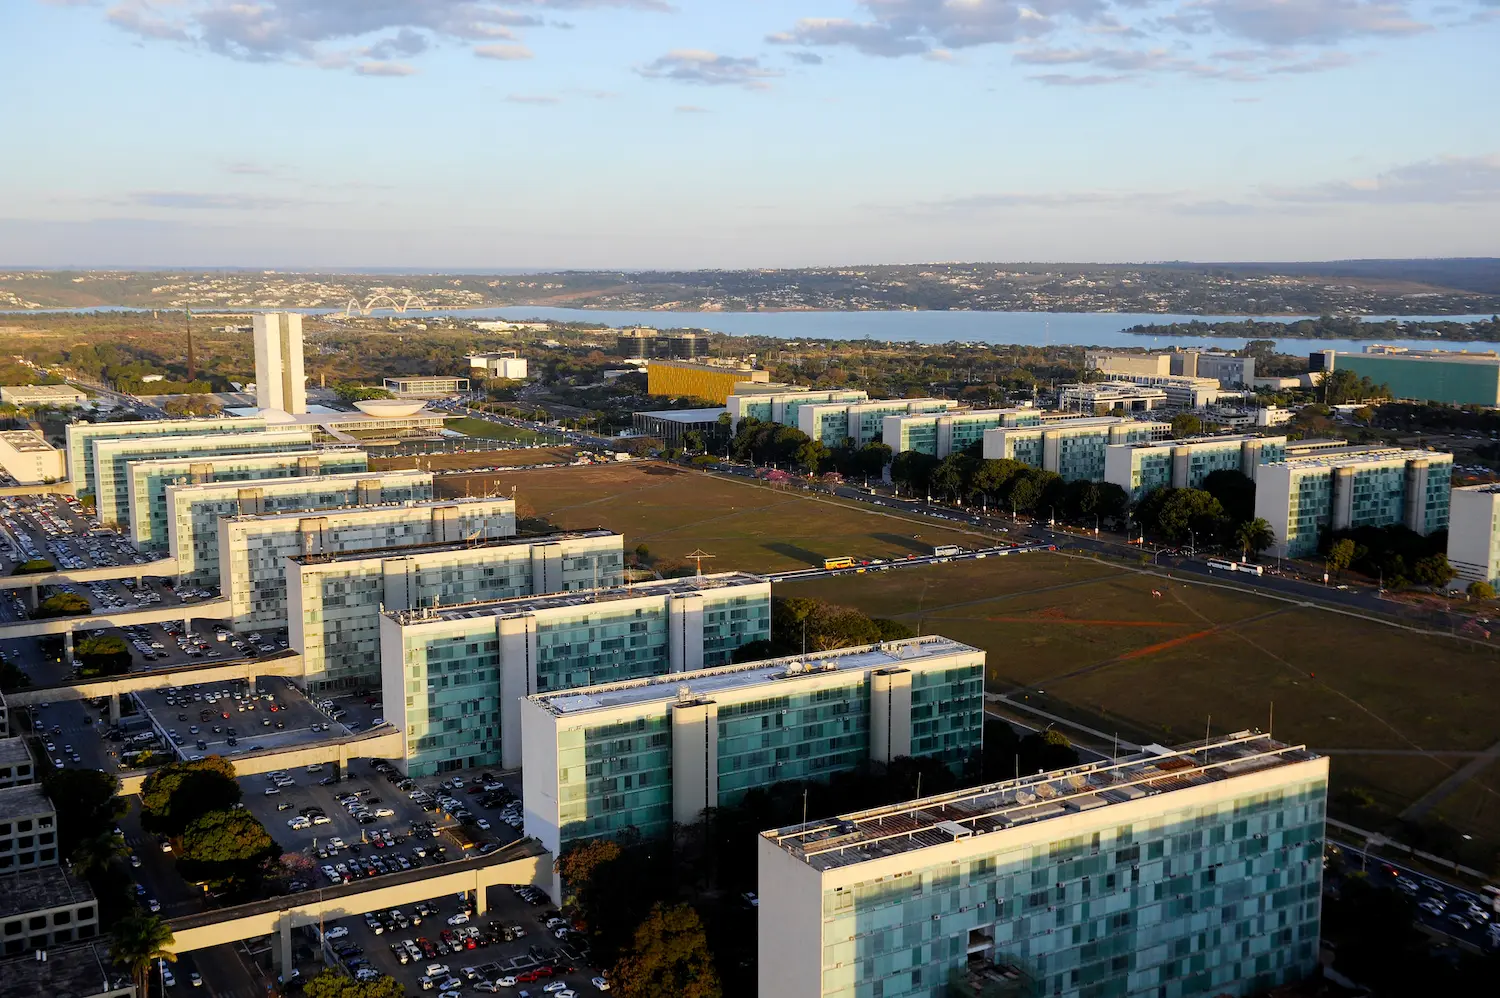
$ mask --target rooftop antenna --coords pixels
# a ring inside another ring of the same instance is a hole
[[[697,577],[702,577],[702,561],[706,559],[711,559],[717,557],[700,549],[696,549],[685,556],[687,559],[694,560],[697,566]]]
[[[1273,737],[1274,727],[1274,699],[1270,703],[1270,708],[1267,733],[1268,737]]]
[[[1205,733],[1204,756],[1204,765],[1207,765],[1208,755],[1208,745],[1211,734],[1211,713],[1207,719]]]

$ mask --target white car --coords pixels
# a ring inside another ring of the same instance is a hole
[[[446,964],[438,963],[431,963],[425,969],[425,975],[433,978],[444,977],[450,973],[449,968]]]
[[[347,937],[349,933],[349,929],[341,925],[335,925],[324,930],[324,938],[330,940],[335,940]]]
[[[286,822],[289,828],[296,830],[303,830],[312,827],[311,821],[305,817],[300,816],[290,819]]]
[[[601,977],[594,977],[591,982],[594,987],[600,991],[609,991],[609,986],[608,982],[604,977],[600,976]]]
[[[470,915],[466,912],[460,912],[447,918],[447,924],[451,926],[456,926],[465,924],[470,921]]]
[[[560,992],[567,989],[567,982],[560,980],[555,980],[545,985],[542,990],[547,993],[553,993]]]

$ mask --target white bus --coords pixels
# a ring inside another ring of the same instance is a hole
[[[1242,572],[1261,577],[1264,573],[1263,566],[1246,562],[1238,562],[1221,559],[1210,559],[1206,561],[1210,569],[1219,569],[1225,571]]]

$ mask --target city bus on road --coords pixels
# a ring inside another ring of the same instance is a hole
[[[851,568],[855,567],[855,559],[850,556],[841,556],[839,557],[825,558],[823,562],[824,570],[833,570]]]
[[[1221,559],[1209,558],[1206,563],[1210,569],[1219,569],[1225,571],[1241,572],[1261,577],[1264,573],[1263,566],[1246,562],[1238,562]]]
[[[962,553],[962,549],[958,545],[950,544],[942,544],[940,545],[934,545],[932,553],[934,557],[950,557]]]

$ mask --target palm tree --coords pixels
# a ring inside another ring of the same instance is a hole
[[[159,958],[174,962],[177,956],[167,950],[175,941],[170,928],[158,917],[144,913],[127,915],[115,925],[111,955],[114,962],[127,968],[131,974],[138,994],[147,995],[149,986],[149,976]]]
[[[1264,518],[1256,518],[1240,524],[1236,527],[1234,535],[1235,542],[1242,548],[1242,558],[1246,560],[1251,552],[1258,554],[1275,543],[1275,534],[1270,524]]]
[[[80,842],[70,857],[74,871],[82,876],[87,877],[107,869],[111,863],[128,855],[129,851],[123,837],[111,830]]]

